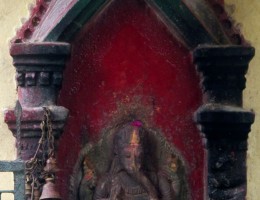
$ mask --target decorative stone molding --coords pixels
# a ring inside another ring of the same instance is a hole
[[[18,97],[20,105],[20,108],[6,110],[5,115],[5,121],[17,140],[18,154],[18,158],[25,160],[30,159],[34,154],[38,145],[38,141],[42,134],[41,123],[43,119],[44,113],[43,107],[47,107],[51,112],[52,116],[51,115],[52,130],[56,139],[58,139],[62,132],[68,115],[68,111],[66,108],[55,105],[58,92],[61,87],[63,72],[67,57],[70,53],[70,45],[66,43],[49,42],[47,43],[14,43],[10,49],[10,53],[13,58],[13,63],[16,68],[16,78],[18,90]],[[17,133],[21,134],[18,137]]]
[[[25,87],[32,86],[37,86],[35,85],[44,86],[49,86],[53,85],[57,87],[60,87],[61,85],[63,76],[61,72],[31,72],[25,73],[20,71],[16,73],[16,78],[17,86]]]
[[[235,45],[244,45],[248,44],[243,35],[241,34],[239,26],[238,27],[234,21],[225,10],[224,0],[207,0],[207,3],[210,4],[215,14],[218,18],[222,26],[222,28],[223,30],[230,39],[231,43]]]
[[[247,71],[249,62],[254,55],[254,47],[232,46],[199,46],[194,52],[194,61],[197,66],[197,71],[202,74],[202,85],[204,92],[205,102],[216,103],[222,103],[224,104],[242,106],[242,92],[245,87],[245,81],[246,83],[245,75]]]
[[[17,152],[20,159],[26,160],[30,159],[34,154],[37,148],[39,139],[40,139],[42,133],[41,124],[43,118],[44,112],[43,107],[36,107],[32,108],[23,108],[20,118],[20,126],[17,126],[17,117],[14,109],[6,110],[5,115],[5,121],[15,137],[19,140],[17,134],[19,130],[21,142],[16,144],[20,146],[20,151]],[[52,126],[53,133],[56,139],[58,139],[62,133],[66,120],[68,116],[68,111],[66,108],[58,106],[50,106],[48,107],[51,112]]]
[[[35,5],[31,5],[30,10],[30,18],[21,26],[17,32],[16,36],[13,40],[14,44],[15,43],[27,42],[31,37],[33,33],[40,23],[49,7],[52,1],[50,0],[37,0]]]
[[[250,126],[254,121],[254,113],[235,106],[228,106],[217,104],[206,104],[201,107],[196,113],[196,121],[201,124],[200,131],[204,133],[208,133],[207,138],[215,140],[221,139],[240,140],[246,140],[250,131]],[[233,134],[234,131],[237,134]]]
[[[22,110],[21,121],[21,126],[20,126],[22,133],[21,131],[21,136],[25,138],[41,137],[41,128],[40,123],[41,125],[43,114],[44,116],[44,111],[43,107],[35,107],[33,108],[25,108]],[[52,117],[52,127],[54,136],[57,138],[61,135],[66,119],[68,115],[68,111],[66,108],[59,106],[50,106],[48,107],[52,114],[51,119]],[[5,121],[15,137],[16,137],[17,129],[16,119],[15,112],[14,110],[6,110],[5,115]]]
[[[18,87],[18,97],[22,107],[35,107],[42,106],[55,105],[58,90],[60,89],[62,81],[62,75],[65,64],[66,59],[70,52],[70,45],[66,43],[55,43],[47,42],[45,43],[29,43],[13,44],[10,50],[10,53],[14,60],[13,63],[16,68],[16,79]]]
[[[245,199],[246,193],[246,162],[247,140],[251,125],[254,121],[254,113],[246,110],[242,108],[242,92],[245,87],[245,74],[248,68],[248,64],[254,54],[254,48],[250,47],[234,46],[203,46],[197,48],[194,52],[194,60],[197,65],[197,69],[202,75],[202,86],[204,90],[205,104],[199,108],[195,115],[195,121],[198,125],[200,130],[206,139],[206,143],[205,147],[208,153],[208,197],[213,200],[222,199]]]

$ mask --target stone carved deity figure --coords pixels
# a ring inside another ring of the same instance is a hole
[[[140,122],[134,122],[133,124],[127,125],[120,130],[116,135],[114,141],[114,157],[112,165],[109,173],[103,177],[98,184],[94,196],[94,200],[99,200],[103,199],[116,200],[122,199],[127,200],[159,200],[158,196],[155,183],[152,177],[145,171],[144,166],[144,134],[142,131]]]
[[[175,196],[174,192],[169,182],[162,176],[157,176],[156,171],[148,171],[145,165],[145,148],[147,147],[145,143],[145,132],[142,128],[142,123],[138,121],[134,121],[121,129],[116,135],[114,139],[114,159],[110,171],[99,182],[95,191],[94,200],[101,200],[105,199],[114,200],[157,200],[161,199],[166,200],[174,200]]]
[[[187,198],[180,194],[181,188],[183,187],[180,176],[178,173],[179,163],[179,158],[172,153],[166,154],[166,158],[162,161],[158,158],[153,157],[149,154],[157,147],[148,144],[148,133],[143,127],[142,121],[133,121],[122,126],[116,131],[113,137],[113,143],[111,143],[112,153],[112,157],[110,160],[110,166],[106,172],[96,173],[93,165],[88,156],[84,156],[81,162],[83,163],[83,173],[78,190],[80,192],[76,199],[83,200],[176,200],[183,200]]]

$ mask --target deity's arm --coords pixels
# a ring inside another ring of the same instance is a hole
[[[163,176],[165,175],[159,174],[158,179],[159,188],[161,195],[161,200],[177,200],[176,195],[171,186],[171,184],[167,177]]]
[[[93,196],[93,192],[94,192],[91,188],[89,184],[86,180],[82,180],[79,190],[79,199],[82,200],[92,200]]]
[[[99,180],[95,189],[93,200],[109,200],[110,193],[111,187],[110,189],[111,185],[111,180],[109,175],[106,175],[104,176]]]
[[[97,187],[96,187],[94,196],[93,200],[118,200],[118,197],[120,197],[121,187],[121,185],[117,176],[116,175],[112,177],[111,175],[107,175],[103,177],[102,177],[98,183]]]

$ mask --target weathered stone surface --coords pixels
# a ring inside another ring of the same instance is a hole
[[[197,71],[201,73],[202,77],[202,86],[204,91],[205,101],[215,103],[231,104],[233,105],[242,106],[242,92],[245,88],[246,81],[245,76],[248,69],[248,65],[250,61],[254,55],[254,47],[234,46],[213,46],[200,46],[194,50],[193,54],[194,62],[197,67]]]

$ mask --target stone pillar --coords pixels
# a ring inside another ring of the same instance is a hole
[[[15,43],[11,45],[10,53],[13,58],[13,64],[16,69],[16,76],[19,105],[14,109],[5,110],[5,121],[8,125],[9,128],[17,139],[18,154],[17,157],[26,160],[30,159],[34,154],[38,145],[38,141],[41,136],[41,129],[40,124],[43,119],[44,111],[43,107],[46,107],[50,109],[52,114],[51,119],[52,117],[53,133],[57,139],[61,134],[68,115],[68,111],[66,108],[56,105],[57,96],[62,83],[63,71],[65,67],[65,62],[70,53],[70,45],[66,43],[50,42],[46,42],[44,43]]]
[[[195,49],[193,55],[197,70],[201,74],[202,82],[201,80],[204,96],[204,103],[195,114],[195,120],[200,130],[206,139],[206,147],[208,156],[208,198],[214,200],[226,199],[239,200],[245,199],[246,195],[246,162],[247,140],[251,125],[254,121],[254,112],[246,110],[242,108],[242,92],[245,87],[245,75],[247,71],[249,62],[254,55],[254,48],[250,47],[236,46],[202,46]]]

